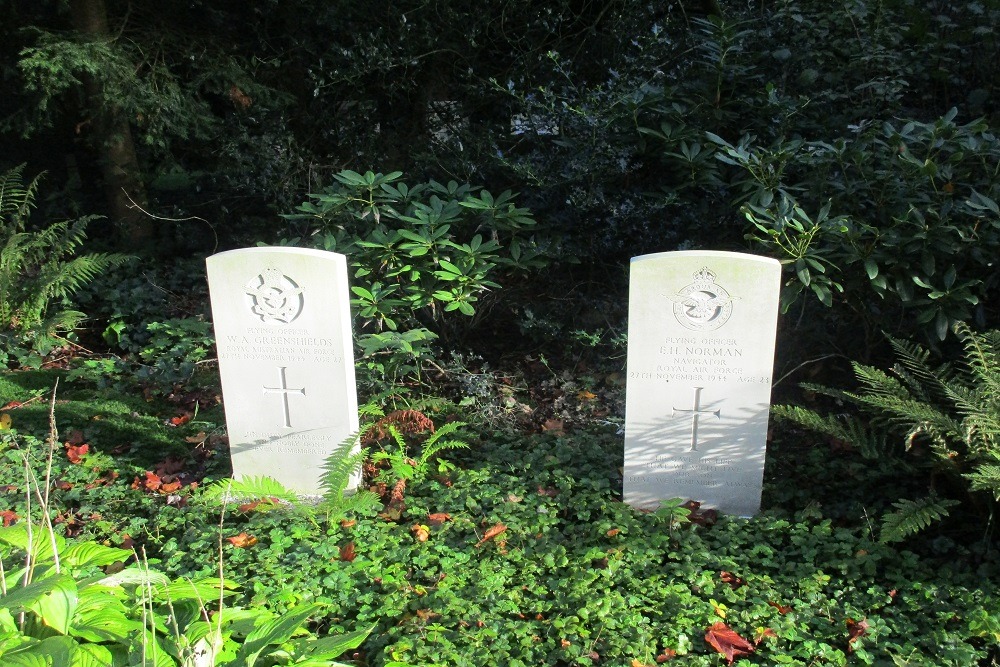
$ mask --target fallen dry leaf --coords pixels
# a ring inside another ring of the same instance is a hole
[[[428,524],[432,526],[437,527],[450,520],[451,519],[451,515],[447,513],[440,512],[438,513],[432,513],[427,516],[427,520]]]
[[[65,444],[67,459],[74,464],[78,464],[82,461],[82,457],[86,455],[89,451],[89,445],[85,444],[75,445],[68,442]]]
[[[869,628],[866,618],[856,622],[853,618],[848,618],[846,621],[848,632],[848,651],[849,653],[853,651],[853,645],[857,640],[866,635]]]
[[[754,644],[759,645],[764,639],[769,638],[777,638],[778,636],[774,630],[770,628],[759,628],[755,631]]]
[[[705,636],[705,641],[727,659],[727,664],[732,665],[736,658],[742,655],[748,655],[754,652],[755,648],[753,644],[744,639],[722,622],[717,622],[708,629]]]
[[[786,606],[769,600],[768,604],[773,607],[776,608],[779,614],[784,615],[792,611],[794,609],[790,606]]]
[[[727,571],[721,571],[719,574],[722,582],[730,585],[735,590],[747,583],[743,579]]]
[[[426,525],[414,524],[410,530],[414,535],[416,540],[420,542],[426,542],[429,538],[429,529]]]
[[[181,426],[185,424],[191,420],[191,414],[183,414],[176,417],[171,418],[165,422],[167,425],[176,427]]]
[[[12,525],[19,517],[14,511],[10,510],[2,510],[0,513],[0,519],[2,519],[2,525],[5,527]]]
[[[356,556],[355,542],[350,542],[345,545],[340,547],[339,552],[339,560],[345,562],[352,562]]]
[[[554,418],[550,418],[543,423],[541,427],[542,431],[548,433],[555,435],[565,435],[565,426],[563,420]]]
[[[476,548],[480,547],[488,541],[505,532],[508,528],[502,523],[499,522],[488,529],[482,538],[475,544]]]
[[[162,484],[159,489],[160,493],[167,494],[173,493],[181,488],[182,483],[176,480],[171,482]]]
[[[163,485],[160,477],[151,471],[146,471],[144,477],[141,481],[139,477],[135,478],[131,486],[131,489],[152,491],[156,491]]]
[[[257,538],[244,532],[242,532],[235,536],[227,537],[226,540],[230,542],[235,548],[249,548],[257,543]]]

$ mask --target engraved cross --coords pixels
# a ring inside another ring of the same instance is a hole
[[[304,388],[293,389],[287,387],[286,374],[286,367],[279,367],[280,381],[280,387],[269,387],[263,386],[263,394],[282,394],[284,425],[285,428],[291,428],[288,395],[290,394],[298,394],[302,396],[307,395]]]
[[[691,443],[691,447],[689,451],[697,451],[698,431],[699,419],[702,414],[714,414],[716,418],[720,418],[721,409],[714,410],[702,409],[700,405],[700,398],[703,387],[694,387],[694,400],[692,409],[682,409],[672,408],[672,417],[678,412],[688,412],[692,413]]]

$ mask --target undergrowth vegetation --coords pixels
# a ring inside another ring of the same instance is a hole
[[[532,0],[362,3],[297,0],[245,3],[83,0],[5,7],[0,31],[0,455],[0,664],[21,667],[412,665],[747,665],[1000,666],[1000,564],[995,517],[1000,501],[999,302],[1000,182],[996,72],[1000,1],[788,0],[773,3]],[[767,445],[763,511],[751,520],[723,517],[682,498],[645,513],[621,502],[628,258],[647,253],[700,248],[757,252],[783,263],[783,290],[773,388],[778,403]],[[326,462],[324,498],[307,504],[269,478],[232,479],[203,260],[217,251],[254,245],[303,246],[344,253],[350,268],[357,383],[365,425]]]
[[[12,423],[0,445],[5,532],[0,533],[7,582],[20,581],[27,522],[52,524],[34,533],[57,549],[35,553],[38,585],[29,589],[10,583],[0,605],[10,613],[3,656],[75,643],[116,659],[101,664],[134,664],[147,627],[158,626],[156,644],[179,665],[228,664],[268,637],[271,657],[257,664],[330,664],[305,661],[310,640],[337,647],[356,665],[656,665],[717,665],[728,656],[748,664],[881,664],[991,665],[1000,644],[1000,559],[982,523],[957,519],[888,541],[876,521],[893,511],[885,484],[899,474],[888,459],[864,461],[847,448],[805,446],[795,431],[779,430],[769,453],[763,513],[749,520],[725,517],[678,500],[653,513],[636,511],[621,502],[621,441],[614,428],[592,426],[531,436],[480,429],[455,421],[457,405],[435,413],[367,411],[366,426],[357,438],[370,451],[361,492],[344,496],[345,483],[361,458],[328,461],[327,495],[318,505],[301,502],[269,480],[228,481],[224,444],[214,437],[223,416],[217,407],[186,413],[164,398],[132,403],[149,419],[108,429],[86,414],[113,416],[113,403],[91,397],[88,386],[65,386],[52,406],[39,386],[53,378],[29,374],[6,380],[1,397]],[[56,554],[94,553],[85,562],[67,558],[57,582],[82,600],[66,626],[45,617],[61,610],[48,597]],[[182,661],[205,642],[218,646],[215,663]],[[113,612],[118,630],[94,634],[87,625]],[[45,442],[49,410],[62,425],[63,437]],[[116,602],[100,613],[84,602],[99,595]],[[308,619],[309,634],[288,634]],[[48,513],[33,499],[47,492]],[[24,610],[35,625],[15,621]],[[278,624],[289,633],[266,634]]]

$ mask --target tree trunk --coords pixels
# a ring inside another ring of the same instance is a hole
[[[122,232],[122,244],[131,249],[145,245],[151,240],[154,230],[152,218],[139,209],[148,209],[146,192],[141,177],[129,123],[118,107],[104,96],[100,79],[85,74],[82,78],[88,103],[92,113],[91,124],[94,148],[99,156],[110,216]],[[110,40],[105,0],[70,0],[70,7],[73,26],[84,38],[91,40]]]

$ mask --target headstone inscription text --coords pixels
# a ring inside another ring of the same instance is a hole
[[[654,509],[664,500],[676,497],[695,500],[728,513],[749,517],[759,510],[765,451],[781,269],[778,261],[746,254],[715,251],[681,251],[633,257],[630,273],[624,483],[624,499],[633,506]]]
[[[317,250],[290,248],[252,248],[225,252],[209,257],[207,263],[213,315],[234,477],[269,476],[302,495],[320,494],[321,464],[358,426],[346,259],[342,255]]]

